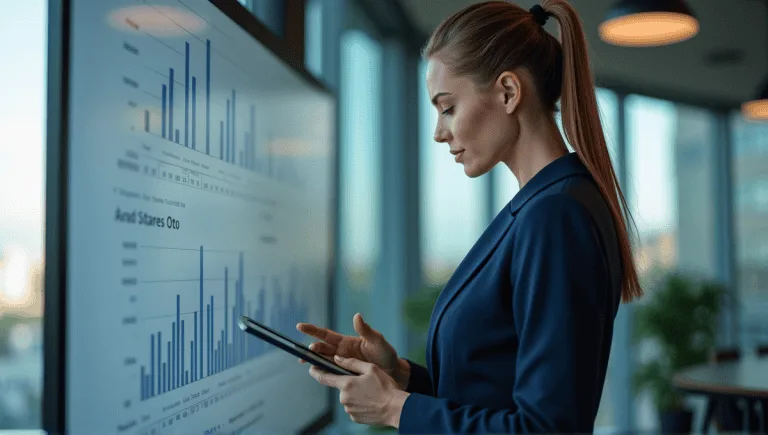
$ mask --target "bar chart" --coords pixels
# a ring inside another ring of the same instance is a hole
[[[243,314],[268,325],[298,341],[305,340],[295,328],[295,324],[307,318],[308,307],[297,300],[297,280],[295,274],[291,274],[287,291],[287,300],[283,303],[284,290],[279,278],[263,276],[257,285],[258,291],[248,290],[244,277],[243,253],[239,254],[236,274],[230,276],[229,267],[224,268],[223,300],[218,300],[212,295],[206,295],[206,286],[204,272],[205,251],[203,245],[199,249],[199,265],[200,275],[195,290],[199,292],[199,309],[191,313],[185,313],[186,318],[192,313],[192,324],[181,318],[181,294],[175,295],[175,315],[165,334],[159,330],[151,334],[148,340],[147,363],[140,366],[140,399],[144,401],[217,374],[276,350],[266,343],[250,336],[237,327],[237,319]],[[272,303],[268,310],[265,302],[268,284],[272,287]],[[215,330],[214,325],[223,314],[223,327]],[[245,294],[256,294],[255,300],[247,300]],[[217,304],[224,304],[220,309]],[[221,288],[214,290],[220,292]]]
[[[207,39],[203,42],[196,40],[192,41],[204,46],[197,51],[204,52],[204,98],[198,98],[198,76],[192,73],[191,59],[195,51],[189,41],[185,41],[183,50],[177,50],[183,57],[183,71],[181,75],[175,67],[169,67],[161,74],[164,82],[155,89],[145,87],[141,81],[125,76],[124,81],[133,90],[157,95],[160,101],[159,114],[154,114],[152,107],[140,108],[140,124],[135,129],[243,169],[288,184],[301,186],[303,181],[295,166],[294,157],[284,158],[271,152],[268,145],[272,135],[267,127],[262,127],[262,131],[257,130],[257,112],[258,98],[247,92],[242,97],[236,88],[226,90],[227,97],[217,101],[212,96],[211,81],[216,69],[211,40]],[[124,47],[134,55],[138,53],[133,44],[125,42]],[[243,127],[238,120],[245,120]],[[172,54],[178,54],[175,49]]]

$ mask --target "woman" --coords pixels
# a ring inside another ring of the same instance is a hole
[[[311,367],[310,372],[320,383],[340,389],[340,401],[354,422],[397,427],[401,433],[511,433],[592,432],[603,388],[612,339],[614,319],[621,299],[627,302],[642,295],[625,223],[626,203],[615,176],[601,126],[583,30],[575,11],[565,0],[547,0],[527,11],[507,2],[488,2],[469,6],[444,21],[433,33],[424,52],[428,63],[427,85],[432,102],[440,113],[434,140],[447,144],[469,178],[482,175],[502,161],[519,181],[520,191],[496,217],[451,277],[437,300],[430,323],[426,369],[398,356],[393,348],[357,314],[352,322],[360,337],[345,336],[310,324],[297,324],[299,330],[320,340],[311,347],[363,376],[336,376]],[[564,133],[576,152],[570,154],[555,122],[556,101],[562,100]],[[551,15],[559,22],[562,43],[544,30],[543,25]]]

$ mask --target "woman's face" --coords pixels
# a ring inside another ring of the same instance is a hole
[[[507,159],[519,133],[519,125],[512,115],[519,99],[514,94],[514,85],[519,83],[515,77],[503,84],[501,79],[486,91],[479,90],[470,78],[457,76],[438,58],[433,57],[428,60],[426,81],[430,99],[438,112],[438,119],[434,134],[434,141],[447,144],[457,163],[463,164],[465,174],[473,178],[487,173],[498,163]],[[512,87],[507,86],[512,82]]]

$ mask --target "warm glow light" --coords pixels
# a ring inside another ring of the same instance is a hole
[[[699,30],[699,22],[694,18],[685,14],[666,12],[647,12],[627,15],[608,20],[601,24],[599,30],[601,38],[608,43],[625,46],[654,46],[671,44],[689,39],[697,34]]]
[[[188,10],[165,6],[149,6],[139,5],[119,9],[113,12],[108,18],[111,25],[118,30],[143,32],[155,36],[179,36],[186,35],[190,32],[198,32],[206,27],[206,22],[199,16]]]
[[[768,121],[768,99],[761,99],[747,102],[742,104],[742,113],[744,117],[749,120],[764,121]]]

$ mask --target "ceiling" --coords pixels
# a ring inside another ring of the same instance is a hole
[[[744,101],[755,97],[768,74],[768,19],[767,2],[763,0],[686,0],[700,22],[701,31],[694,38],[671,46],[644,48],[617,47],[603,42],[598,35],[598,26],[615,0],[570,0],[581,16],[589,45],[591,62],[598,85],[696,104],[737,107]],[[428,35],[444,19],[457,10],[480,0],[399,0],[408,16],[423,33]],[[526,9],[539,2],[533,0],[514,0]],[[545,27],[556,36],[558,31],[555,20],[550,20]],[[733,62],[733,50],[737,50],[737,60]],[[712,57],[721,59],[713,63]]]

